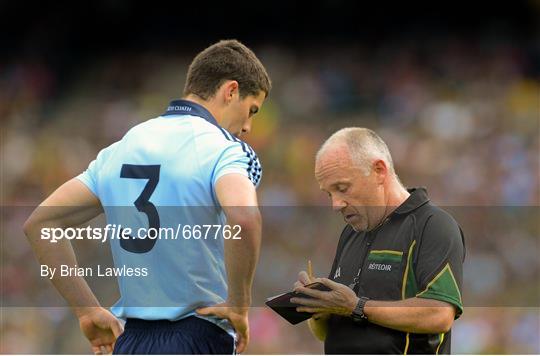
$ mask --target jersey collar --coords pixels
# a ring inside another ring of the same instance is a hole
[[[182,99],[180,100],[175,100],[171,101],[166,111],[162,116],[184,115],[188,115],[200,117],[218,127],[220,127],[218,123],[211,113],[205,108],[201,105],[191,101]]]
[[[406,189],[409,191],[410,195],[403,203],[394,210],[392,214],[407,214],[425,204],[429,201],[426,188],[421,187],[417,188]]]

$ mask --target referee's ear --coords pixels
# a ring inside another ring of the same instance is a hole
[[[379,159],[374,161],[372,167],[374,175],[375,173],[376,182],[379,184],[383,184],[389,172],[388,167],[385,161],[381,159]]]

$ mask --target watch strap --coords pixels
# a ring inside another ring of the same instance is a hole
[[[359,300],[355,308],[352,313],[352,317],[354,321],[360,322],[368,319],[364,312],[364,308],[366,303],[369,299],[369,298],[362,296],[363,297],[359,297]]]

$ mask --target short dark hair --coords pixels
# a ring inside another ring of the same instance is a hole
[[[261,90],[268,96],[271,88],[271,82],[266,70],[260,61],[250,49],[236,40],[222,40],[205,49],[196,56],[190,65],[188,71],[184,91],[184,95],[194,94],[206,100],[214,96],[218,88],[227,80],[236,80],[239,84],[239,89],[240,97],[244,98],[249,95],[258,95]]]

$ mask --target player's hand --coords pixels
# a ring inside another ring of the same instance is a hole
[[[333,281],[326,278],[321,278],[319,279],[315,279],[315,282],[320,282],[332,290],[326,292],[308,288],[301,286],[294,288],[296,292],[302,293],[313,298],[302,298],[298,297],[292,298],[290,302],[303,305],[302,307],[297,307],[297,312],[305,312],[317,314],[324,313],[336,314],[340,315],[349,316],[351,315],[358,302],[358,298],[355,292],[347,286]]]
[[[79,324],[82,331],[91,344],[94,354],[112,354],[116,340],[123,332],[123,327],[117,318],[104,308],[100,307],[94,307],[87,312],[79,315]]]
[[[236,352],[241,353],[245,350],[249,342],[249,330],[248,311],[248,307],[240,307],[232,306],[228,303],[221,303],[210,307],[199,308],[196,311],[199,315],[208,316],[212,315],[222,319],[227,319],[232,325],[238,336],[236,347]]]
[[[294,284],[294,288],[301,287],[302,287],[313,282],[314,280],[314,278],[310,278],[307,272],[305,271],[301,271],[298,275],[298,279]]]

